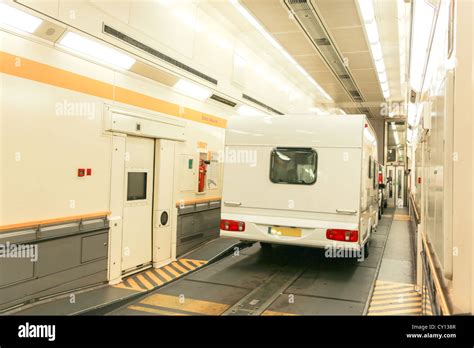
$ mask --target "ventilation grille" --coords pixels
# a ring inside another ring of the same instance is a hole
[[[323,24],[321,19],[310,1],[296,0],[283,0],[291,13],[293,13],[300,26],[316,48],[341,84],[346,91],[351,97],[353,101],[358,102],[364,101],[358,88],[350,72],[344,62],[344,60],[335,47],[332,40]]]
[[[236,105],[236,103],[227,99],[224,98],[218,95],[214,94],[212,94],[210,98],[218,102],[222,103],[231,107],[235,107]]]
[[[270,111],[279,115],[284,115],[284,113],[282,113],[279,111],[261,102],[243,93],[242,98],[250,101],[255,104],[260,106]]]
[[[122,41],[153,56],[169,63],[198,77],[203,79],[213,84],[217,85],[218,81],[215,79],[190,67],[154,49],[113,28],[109,26],[104,24],[103,28],[103,32],[118,39]]]

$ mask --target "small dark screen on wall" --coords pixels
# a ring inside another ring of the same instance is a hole
[[[127,201],[142,200],[146,199],[147,183],[147,172],[129,172],[128,174],[127,197]]]

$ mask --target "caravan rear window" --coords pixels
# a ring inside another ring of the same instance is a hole
[[[316,151],[310,148],[276,148],[271,152],[270,175],[270,179],[273,183],[282,184],[290,184],[311,185],[316,182],[317,170],[317,155]]]

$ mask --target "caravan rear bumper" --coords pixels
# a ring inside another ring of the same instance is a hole
[[[347,242],[330,240],[326,238],[326,231],[331,228],[336,229],[358,230],[358,224],[341,222],[336,222],[301,219],[289,219],[278,217],[272,218],[268,217],[250,216],[246,216],[235,214],[222,214],[222,218],[232,220],[241,221],[245,222],[245,231],[230,231],[220,230],[221,236],[225,236],[247,241],[254,241],[278,244],[301,246],[320,248],[340,248],[356,250],[361,250],[360,242]],[[267,223],[272,220],[272,223]]]

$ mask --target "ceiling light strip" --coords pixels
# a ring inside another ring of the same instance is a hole
[[[383,55],[380,40],[377,24],[375,17],[372,0],[357,0],[359,11],[363,21],[370,48],[381,88],[385,99],[390,98],[390,93],[385,64],[383,59]]]
[[[299,72],[329,101],[334,101],[331,97],[306,71],[303,67],[301,67],[293,57],[275,40],[257,20],[254,16],[242,6],[238,0],[228,0],[238,11],[261,35],[265,37],[267,41],[283,55],[290,63],[294,65]]]

